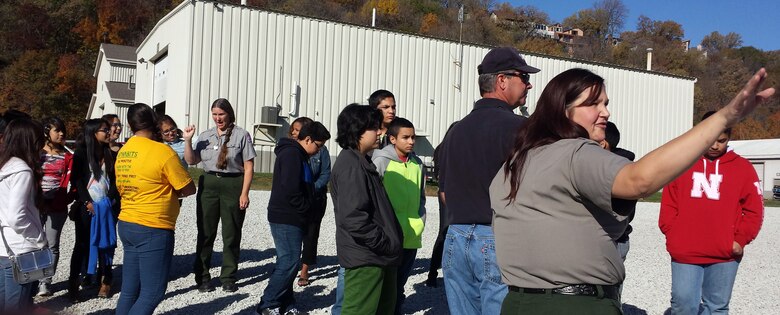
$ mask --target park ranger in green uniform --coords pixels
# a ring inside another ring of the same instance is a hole
[[[249,188],[252,180],[255,152],[250,134],[245,130],[235,125],[235,116],[233,108],[227,100],[220,98],[211,105],[211,115],[216,126],[201,133],[193,146],[192,138],[195,133],[195,125],[186,127],[183,134],[185,141],[185,159],[190,166],[201,162],[206,173],[199,178],[197,200],[197,226],[198,232],[194,267],[195,281],[200,292],[208,292],[214,290],[210,283],[211,277],[209,271],[218,224],[222,220],[223,252],[223,259],[220,279],[223,291],[232,292],[237,291],[236,276],[238,266],[242,225],[245,217],[245,211],[249,204]]]

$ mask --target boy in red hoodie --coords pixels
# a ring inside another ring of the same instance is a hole
[[[671,314],[699,314],[700,303],[703,314],[727,314],[732,290],[739,263],[742,259],[744,247],[758,235],[763,219],[763,199],[756,172],[749,161],[728,149],[727,145],[732,131],[727,128],[699,161],[663,189],[659,221],[659,227],[666,236],[666,246],[672,260],[672,285]],[[715,113],[709,111],[702,120]]]

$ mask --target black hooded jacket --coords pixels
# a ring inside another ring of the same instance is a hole
[[[331,176],[331,191],[335,209],[337,254],[339,263],[342,267],[349,268],[368,266],[384,267],[389,266],[397,266],[401,263],[402,240],[402,231],[375,166],[367,157],[354,150],[342,150],[335,162]]]
[[[297,141],[287,138],[282,138],[278,143],[274,151],[276,158],[274,166],[271,195],[268,205],[268,221],[272,223],[293,225],[303,227],[306,223],[306,218],[310,207],[313,194],[313,184],[308,155],[301,145]]]

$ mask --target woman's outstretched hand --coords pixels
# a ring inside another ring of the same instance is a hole
[[[775,88],[760,89],[767,77],[767,73],[765,69],[761,68],[751,77],[740,92],[733,98],[731,102],[724,107],[720,111],[727,120],[727,126],[731,127],[740,121],[752,112],[757,106],[773,96],[775,92]]]

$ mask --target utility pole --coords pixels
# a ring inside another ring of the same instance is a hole
[[[459,68],[459,72],[458,81],[455,87],[460,91],[462,87],[463,65],[463,56],[464,50],[462,42],[462,36],[464,17],[464,7],[461,3],[459,10],[458,16],[458,20],[460,24],[459,41],[459,59],[455,63]]]

